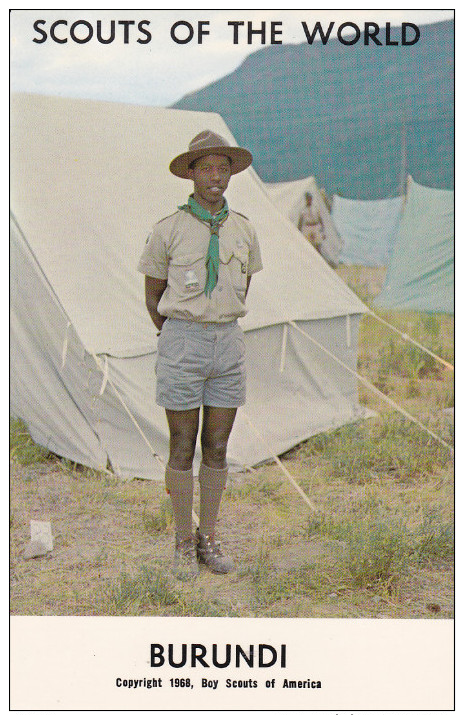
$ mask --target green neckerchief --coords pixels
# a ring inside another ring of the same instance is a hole
[[[228,216],[229,212],[226,199],[224,197],[224,206],[219,212],[213,215],[205,209],[190,195],[188,200],[188,204],[180,206],[178,208],[189,212],[199,219],[208,223],[210,228],[210,240],[206,260],[207,276],[204,291],[208,298],[211,294],[218,281],[219,263],[219,228],[224,223]]]

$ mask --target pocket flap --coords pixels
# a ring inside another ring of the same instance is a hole
[[[248,262],[248,258],[249,254],[248,248],[245,244],[245,246],[235,247],[233,253],[238,260],[243,264],[245,264]]]
[[[220,245],[220,259],[222,263],[227,264],[231,261],[232,257],[235,257],[242,265],[247,264],[248,258],[248,250],[247,246],[233,247],[225,247]]]
[[[197,253],[193,253],[182,255],[183,256],[178,256],[171,258],[171,264],[175,266],[191,266],[201,260],[205,263],[205,256],[201,253],[195,252]]]
[[[225,264],[229,263],[231,259],[234,254],[233,249],[228,246],[224,246],[224,245],[220,243],[219,246],[219,251],[220,261]]]

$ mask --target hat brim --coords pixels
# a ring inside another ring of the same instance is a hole
[[[174,158],[170,164],[169,169],[175,175],[181,178],[189,179],[189,167],[193,161],[201,157],[212,154],[217,155],[224,155],[229,157],[231,161],[231,174],[236,174],[246,169],[251,165],[253,158],[251,153],[246,149],[239,147],[212,147],[186,152]]]

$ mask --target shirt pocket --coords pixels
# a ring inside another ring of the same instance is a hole
[[[231,282],[238,296],[243,299],[246,291],[247,277],[248,270],[249,250],[247,245],[227,249],[223,248],[220,251],[220,261],[228,267]]]
[[[206,279],[206,269],[205,256],[201,253],[196,252],[172,258],[169,265],[168,283],[175,293],[185,299],[200,295],[204,290]]]

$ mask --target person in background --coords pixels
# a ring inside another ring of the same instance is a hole
[[[312,196],[308,191],[305,195],[305,202],[306,204],[300,215],[298,223],[298,228],[318,251],[319,253],[325,237],[321,216],[316,206],[314,205]]]

